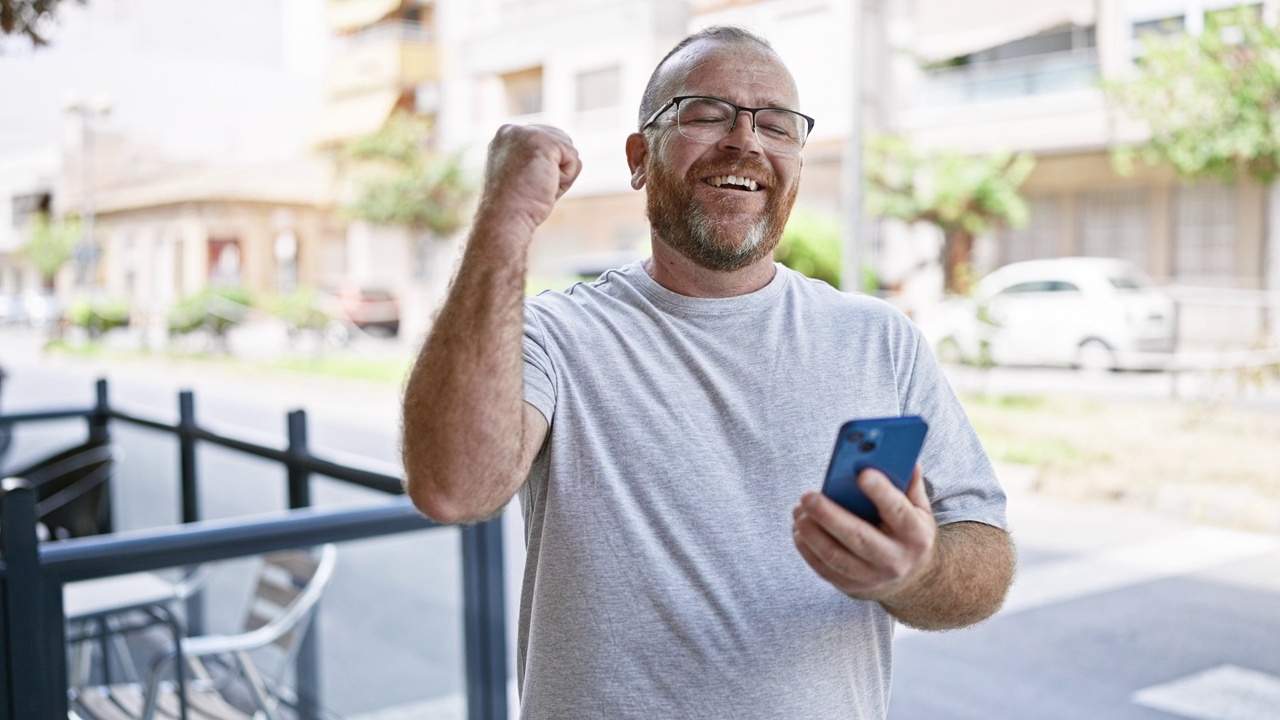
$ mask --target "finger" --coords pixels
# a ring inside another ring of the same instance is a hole
[[[818,574],[842,589],[853,587],[865,587],[867,579],[873,571],[869,564],[856,557],[822,529],[812,524],[798,529],[794,536],[795,545],[806,561]]]
[[[802,495],[802,507],[805,518],[816,524],[854,555],[874,563],[877,558],[884,558],[892,553],[892,545],[890,540],[874,526],[850,512],[821,493],[809,492]]]
[[[907,495],[912,504],[917,507],[932,513],[932,507],[928,496],[921,465],[918,462],[914,467],[912,478],[907,490]]]
[[[575,148],[570,145],[562,149],[562,156],[560,164],[560,176],[559,185],[556,197],[558,199],[566,193],[576,180],[582,169],[581,160]]]
[[[914,509],[912,501],[881,472],[874,469],[868,469],[859,474],[858,481],[859,486],[876,507],[881,517],[883,525],[892,530],[898,530],[910,522],[910,516]]]

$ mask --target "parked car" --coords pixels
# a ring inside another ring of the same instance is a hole
[[[331,288],[321,293],[320,308],[340,321],[371,334],[378,334],[393,337],[398,335],[401,315],[397,299],[391,292],[381,288],[350,285],[343,285],[336,288]],[[326,333],[336,332],[336,328],[326,329]]]
[[[1071,257],[1011,263],[992,272],[978,283],[971,297],[949,301],[922,327],[941,359],[1002,365],[1047,365],[1107,369],[1155,369],[1163,366],[1177,339],[1177,307],[1175,301],[1132,262],[1110,258]]]

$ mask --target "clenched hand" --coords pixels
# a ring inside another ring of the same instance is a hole
[[[935,544],[938,531],[924,486],[921,468],[917,464],[905,495],[881,473],[873,469],[864,470],[858,477],[858,485],[877,507],[883,523],[878,527],[861,519],[818,492],[805,493],[793,512],[793,532],[795,545],[808,565],[836,588],[854,598],[890,603],[898,596],[909,592],[927,575],[933,564]]]

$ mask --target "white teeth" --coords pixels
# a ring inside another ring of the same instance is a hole
[[[710,179],[710,183],[716,187],[720,187],[726,184],[730,184],[743,187],[751,191],[758,190],[758,184],[752,179],[729,175],[731,176],[717,176]]]

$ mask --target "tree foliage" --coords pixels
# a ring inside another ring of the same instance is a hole
[[[53,280],[58,271],[73,258],[76,247],[82,237],[82,226],[79,219],[63,220],[52,220],[43,213],[36,213],[27,228],[27,239],[22,251],[23,256],[40,274],[46,288],[52,287]]]
[[[44,45],[48,43],[47,30],[54,18],[56,9],[65,0],[0,0],[0,34],[25,36],[35,45]],[[74,0],[81,5],[85,4],[86,0]]]
[[[778,246],[775,251],[775,259],[782,264],[807,276],[825,281],[835,287],[840,287],[841,259],[840,231],[835,219],[804,208],[797,207],[789,218]]]
[[[445,237],[457,231],[464,221],[464,210],[473,193],[473,188],[467,180],[458,156],[439,156],[428,150],[429,126],[427,121],[404,114],[393,117],[380,132],[355,141],[346,151],[347,156],[356,162],[357,198],[347,209],[354,216],[375,224],[398,226],[427,231],[438,237]]]
[[[1035,164],[1034,157],[1027,153],[974,156],[948,150],[927,152],[914,149],[903,137],[877,136],[868,139],[865,152],[866,182],[866,212],[873,217],[892,218],[911,223],[923,221],[937,225],[944,233],[943,263],[948,291],[965,293],[974,236],[1005,226],[1021,227],[1028,220],[1028,208],[1019,191]]]
[[[1115,157],[1122,167],[1138,156],[1153,164],[1166,162],[1185,178],[1213,178],[1230,181],[1246,175],[1270,185],[1280,171],[1280,32],[1260,20],[1255,8],[1207,13],[1204,31],[1198,37],[1183,33],[1166,36],[1148,35],[1135,75],[1106,85],[1109,96],[1118,106],[1136,118],[1145,121],[1150,130],[1150,142],[1142,149],[1122,148]]]

